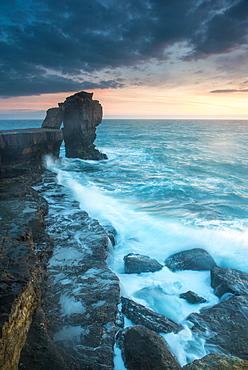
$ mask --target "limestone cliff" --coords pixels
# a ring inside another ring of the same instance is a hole
[[[1,265],[0,274],[0,368],[3,370],[17,370],[21,351],[25,342],[35,309],[39,306],[41,298],[41,282],[43,279],[44,267],[50,255],[50,245],[49,240],[45,233],[44,224],[44,216],[47,211],[47,205],[44,199],[38,196],[37,194],[30,186],[38,177],[38,173],[36,172],[37,177],[33,172],[31,176],[25,175],[0,180],[0,238],[1,242],[0,247],[0,261]]]
[[[0,174],[6,174],[7,172],[11,172],[22,169],[32,164],[36,166],[41,165],[43,156],[49,154],[58,157],[60,148],[63,138],[63,134],[61,130],[45,129],[28,129],[12,130],[0,131]]]
[[[93,93],[89,93],[82,91],[71,96],[67,97],[64,103],[59,103],[59,107],[55,108],[50,108],[42,125],[43,128],[60,128],[63,122],[64,126],[63,131],[66,150],[66,156],[72,158],[77,158],[94,160],[107,159],[106,154],[101,153],[95,148],[94,141],[96,138],[96,127],[102,122],[102,107],[98,101],[92,99]]]

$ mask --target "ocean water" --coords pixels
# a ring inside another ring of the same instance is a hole
[[[162,335],[182,365],[201,357],[215,349],[207,347],[203,338],[194,336],[186,319],[191,312],[198,312],[219,302],[210,285],[210,273],[205,271],[186,271],[172,272],[166,267],[156,273],[125,274],[123,257],[130,252],[143,254],[155,258],[162,264],[167,257],[176,252],[197,247],[207,249],[219,266],[234,268],[248,272],[248,121],[218,120],[104,120],[97,130],[96,148],[108,155],[108,159],[100,162],[65,158],[63,147],[58,161],[47,158],[47,168],[56,173],[58,183],[64,186],[71,195],[71,199],[79,201],[81,208],[100,221],[101,225],[111,225],[117,230],[117,244],[109,251],[108,266],[119,276],[122,294],[155,311],[163,314],[185,327],[180,333]],[[40,127],[41,121],[0,121],[0,129],[35,127]],[[179,294],[191,290],[206,299],[206,303],[193,305],[179,298]],[[118,350],[116,350],[116,370],[124,369]],[[127,326],[131,323],[126,319]]]

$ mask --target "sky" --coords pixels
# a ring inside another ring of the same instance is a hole
[[[0,0],[0,119],[21,119],[44,118],[46,110],[64,101],[66,97],[83,90],[94,93],[94,99],[99,100],[103,107],[104,118],[213,118],[248,119],[248,0],[7,0]]]

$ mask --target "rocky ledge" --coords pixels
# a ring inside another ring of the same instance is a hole
[[[61,130],[48,129],[41,128],[39,129],[30,129],[10,130],[0,131],[0,174],[2,177],[17,175],[23,172],[24,170],[29,171],[31,165],[41,166],[44,155],[49,154],[55,157],[58,157],[63,138],[63,134]]]
[[[42,124],[42,128],[35,129],[35,128],[15,130],[0,131],[0,176],[6,177],[9,174],[11,176],[19,174],[29,165],[41,165],[44,155],[49,154],[55,157],[58,157],[62,141],[65,140],[66,156],[73,158],[79,158],[87,160],[96,160],[107,159],[106,154],[101,153],[95,148],[94,141],[96,138],[96,127],[102,122],[102,107],[98,101],[92,99],[93,94],[82,91],[67,98],[64,103],[59,103],[59,108],[50,108],[47,112],[46,117]],[[62,123],[64,127],[61,129]]]

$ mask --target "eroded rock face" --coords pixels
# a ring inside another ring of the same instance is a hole
[[[207,343],[216,345],[223,349],[223,351],[235,356],[248,360],[248,323],[247,319],[248,315],[248,295],[241,295],[239,296],[233,296],[227,300],[219,303],[208,309],[203,310],[201,313],[192,313],[187,319],[194,324],[192,330],[204,336],[205,336]]]
[[[102,107],[98,101],[92,99],[93,93],[82,91],[70,96],[62,103],[58,103],[59,107],[48,109],[46,117],[42,125],[42,128],[59,129],[63,122],[64,126],[63,130],[66,152],[66,157],[73,158],[79,158],[87,160],[96,160],[107,159],[106,154],[101,153],[95,148],[94,141],[96,138],[96,127],[102,122]]]
[[[158,333],[167,333],[172,332],[176,333],[180,331],[182,327],[165,316],[161,314],[156,313],[142,305],[135,302],[134,301],[124,297],[121,298],[122,306],[122,310],[123,314],[135,324],[138,325],[142,325],[146,327],[151,330],[155,331]]]
[[[102,108],[99,102],[92,99],[93,94],[82,91],[67,98],[63,104],[64,114],[63,123],[64,121],[64,128],[63,130],[67,157],[76,158],[97,160],[102,159],[107,159],[107,156],[95,149],[94,141],[96,137],[96,127],[102,122]]]
[[[237,295],[247,294],[248,290],[248,273],[243,272],[235,269],[220,267],[212,267],[211,274],[211,285],[214,289],[215,294],[220,297],[227,293],[231,293]]]
[[[64,109],[63,104],[59,103],[59,107],[56,107],[48,109],[46,115],[45,119],[42,124],[42,128],[49,128],[56,129],[60,129],[64,118]]]
[[[248,361],[240,359],[240,358],[233,356],[229,356],[225,354],[221,353],[211,353],[201,358],[203,359],[196,360],[189,364],[183,367],[184,370],[247,370],[248,368]]]
[[[163,268],[163,267],[159,262],[152,258],[148,256],[144,256],[144,255],[130,253],[124,257],[124,267],[125,273],[135,273],[150,272],[154,272],[159,270]]]
[[[145,327],[140,325],[127,328],[124,332],[122,355],[124,362],[125,366],[130,370],[166,370],[170,369],[172,370],[181,368],[173,354],[170,351],[166,343],[162,337],[153,331],[150,330]]]
[[[43,278],[44,266],[51,255],[51,247],[49,239],[44,230],[44,216],[47,211],[47,204],[44,199],[40,198],[34,190],[30,188],[32,176],[23,176],[22,177],[0,180],[1,184],[0,203],[0,236],[1,240],[0,257],[0,366],[2,370],[17,370],[21,351],[25,343],[28,331],[32,321],[32,317],[35,310],[39,304],[41,296],[41,282]]]
[[[55,157],[58,157],[63,138],[63,134],[61,130],[45,129],[23,129],[19,130],[12,130],[0,131],[0,175],[5,176],[11,172],[26,168],[32,164],[38,167],[42,165],[43,155],[49,154]]]
[[[165,265],[173,271],[182,270],[195,270],[199,271],[204,270],[211,270],[212,267],[216,266],[216,263],[207,251],[203,249],[199,248],[194,248],[194,249],[182,251],[174,254],[169,257],[165,260]]]

